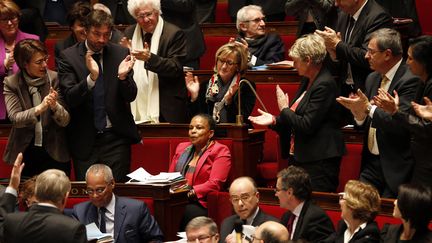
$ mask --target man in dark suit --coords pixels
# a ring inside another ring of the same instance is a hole
[[[238,10],[244,6],[251,4],[261,6],[266,17],[267,21],[273,22],[274,21],[284,21],[285,17],[284,7],[286,0],[271,0],[273,1],[265,0],[228,0],[228,8],[229,14],[235,23]]]
[[[138,89],[137,100],[130,105],[136,122],[149,122],[156,123],[160,122],[181,123],[187,123],[189,120],[187,109],[187,93],[183,70],[183,65],[187,55],[186,39],[184,33],[176,26],[166,21],[161,17],[160,0],[145,1],[145,5],[141,4],[142,0],[130,0],[128,4],[131,5],[131,13],[138,23],[129,27],[124,31],[125,35],[129,40],[131,52],[137,60],[134,69],[134,78],[137,83]]]
[[[28,212],[11,213],[14,209],[17,196],[17,191],[19,186],[21,173],[24,165],[22,162],[22,154],[20,153],[17,157],[13,167],[9,184],[4,195],[0,200],[0,241],[10,243],[32,242],[39,243],[54,243],[58,242],[69,243],[87,242],[86,231],[84,226],[75,220],[62,214],[64,208],[71,188],[71,183],[65,173],[59,170],[53,169],[47,170],[37,176],[35,188],[35,196],[38,202],[31,207]]]
[[[129,104],[136,98],[137,88],[132,76],[132,68],[134,64],[134,58],[128,55],[129,50],[109,41],[113,25],[111,16],[100,10],[93,10],[88,16],[86,26],[87,40],[64,50],[61,54],[58,65],[61,92],[70,110],[71,118],[68,128],[68,137],[69,147],[74,163],[75,174],[77,180],[84,180],[86,170],[91,165],[99,162],[109,165],[113,170],[115,179],[119,181],[125,181],[130,165],[131,143],[136,143],[140,139],[131,113]]]
[[[340,10],[335,30],[326,27],[324,31],[315,31],[325,39],[326,46],[331,58],[336,63],[332,63],[333,67],[333,75],[339,77],[342,91],[342,95],[347,95],[352,92],[354,92],[359,88],[364,91],[364,81],[366,77],[371,71],[368,62],[365,57],[366,52],[371,33],[381,28],[389,28],[393,26],[391,16],[378,4],[373,0],[336,0],[335,4]]]
[[[365,95],[360,90],[357,96],[352,96],[348,98],[340,97],[336,100],[352,111],[357,125],[364,126],[366,131],[362,155],[362,164],[360,180],[372,184],[379,190],[383,197],[395,198],[400,184],[409,182],[414,164],[410,148],[410,138],[409,131],[382,109],[375,106],[372,100],[378,93],[379,88],[391,94],[395,91],[399,94],[399,109],[407,112],[410,108],[410,103],[413,99],[420,81],[418,77],[414,76],[402,59],[402,46],[399,33],[395,30],[384,28],[372,33],[365,56],[374,72],[367,77]]]
[[[86,174],[87,193],[91,201],[89,201],[78,204],[74,206],[72,216],[84,224],[95,223],[103,233],[108,233],[112,235],[116,243],[143,242],[162,242],[163,236],[156,221],[150,213],[144,202],[123,197],[118,197],[113,194],[113,190],[115,183],[111,170],[108,166],[101,164],[95,164],[90,167]]]
[[[220,234],[220,242],[235,243],[236,239],[233,233],[235,221],[242,220],[244,225],[258,226],[267,221],[278,221],[278,219],[265,213],[258,207],[259,201],[259,193],[256,187],[256,185],[253,179],[249,177],[241,177],[234,180],[231,185],[229,189],[230,196],[230,200],[234,208],[235,214],[227,218],[222,222]]]
[[[289,167],[279,172],[275,191],[276,191],[275,195],[279,198],[280,206],[290,210],[282,215],[281,223],[287,226],[290,240],[297,240],[301,239],[310,242],[318,242],[326,238],[335,231],[332,222],[325,211],[311,201],[311,196],[312,192],[310,179],[305,170],[299,167],[289,166]]]

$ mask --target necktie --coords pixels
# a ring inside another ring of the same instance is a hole
[[[144,36],[144,40],[148,45],[150,49],[150,47],[151,43],[152,33],[145,33]]]
[[[34,145],[37,146],[41,147],[43,139],[42,138],[42,130],[41,119],[38,119],[38,121],[35,125],[35,132]],[[41,102],[41,97],[38,87],[33,86],[29,86],[29,90],[30,94],[32,97],[33,106],[35,107],[39,105]]]
[[[377,155],[379,154],[379,152],[376,139],[376,128],[371,127],[369,128],[368,137],[368,148],[371,153]],[[381,82],[380,87],[382,89],[388,90],[388,83],[391,81],[384,75]]]
[[[355,24],[355,19],[352,17],[350,17],[349,20],[347,31],[345,35],[345,42],[349,42],[353,28]]]
[[[100,222],[99,228],[102,233],[106,233],[106,226],[105,215],[106,209],[105,207],[101,207],[99,210]]]
[[[100,61],[101,55],[102,54],[93,54],[92,56],[98,65],[99,69],[99,75],[96,81],[96,83],[93,90],[93,98],[94,120],[94,125],[98,132],[101,132],[106,126],[106,117],[104,97],[104,85],[103,72]]]
[[[289,236],[289,239],[292,239],[292,235],[294,234],[292,234],[294,219],[295,221],[296,215],[293,213],[292,213],[289,218],[288,222],[287,223],[287,228]]]

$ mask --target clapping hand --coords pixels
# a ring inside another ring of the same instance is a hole
[[[130,51],[132,48],[131,40],[126,37],[122,37],[119,43],[121,45],[124,47],[129,49]]]
[[[9,183],[9,187],[10,187],[18,191],[18,190],[20,183],[21,174],[24,167],[24,163],[22,162],[23,158],[23,157],[22,153],[19,153],[14,163],[11,173],[11,175]]]
[[[289,98],[288,93],[284,93],[278,84],[276,87],[276,95],[279,111],[281,111],[286,108],[288,108],[289,104]]]
[[[120,64],[118,68],[118,78],[121,80],[125,80],[128,74],[132,69],[134,65],[135,61],[135,60],[134,56],[129,55],[125,57],[125,58]]]
[[[386,112],[390,114],[394,114],[398,111],[399,101],[399,97],[397,92],[395,89],[393,92],[395,96],[393,97],[386,91],[384,89],[380,88],[378,90],[378,95],[376,95],[373,99],[376,105]]]
[[[432,121],[432,102],[428,97],[424,97],[424,100],[426,105],[421,105],[414,102],[411,102],[412,105],[414,110],[418,116],[428,120]]]
[[[261,114],[258,116],[249,116],[248,119],[253,123],[259,125],[272,125],[275,123],[275,119],[273,115],[269,113],[265,112],[260,109],[258,109],[258,112]]]
[[[44,102],[46,102],[49,106],[52,109],[50,110],[55,110],[57,105],[58,94],[56,90],[54,90],[51,86],[50,91],[50,93],[44,98]]]
[[[356,94],[352,94],[348,97],[339,96],[339,97],[335,99],[342,105],[346,108],[349,109],[354,116],[357,120],[363,120],[365,119],[367,114],[366,115],[367,108],[370,104],[368,99],[363,92],[359,89],[358,90]]]
[[[150,59],[151,55],[151,53],[149,47],[147,43],[144,43],[144,49],[137,49],[131,50],[131,54],[137,59],[143,61],[148,61]]]
[[[188,90],[191,95],[191,100],[192,102],[196,100],[198,96],[200,87],[200,84],[197,76],[192,76],[194,75],[190,72],[186,72],[185,78],[185,82],[187,90]]]
[[[85,56],[86,65],[90,73],[90,78],[94,81],[96,81],[99,75],[99,68],[97,62],[93,59],[92,55],[95,53],[89,50],[88,50]]]

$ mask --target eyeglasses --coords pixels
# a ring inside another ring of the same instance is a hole
[[[95,195],[100,195],[104,193],[108,186],[104,186],[106,187],[102,187],[94,189],[87,188],[85,191],[87,195],[92,195],[97,194]]]
[[[136,18],[142,20],[146,18],[148,19],[149,18],[154,14],[154,11],[151,12],[143,13],[139,15],[136,16]]]
[[[230,60],[221,58],[219,58],[217,59],[219,63],[223,65],[224,64],[228,65],[230,67],[236,64],[239,64],[236,62],[234,62]]]
[[[9,22],[9,21],[14,24],[16,24],[18,21],[18,17],[16,16],[14,17],[9,17],[4,19],[0,19],[0,24],[8,24]]]
[[[260,23],[261,21],[265,22],[266,18],[265,20],[265,17],[260,17],[262,18],[256,18],[251,20],[243,21],[245,22],[249,22]]]
[[[230,199],[233,204],[237,203],[241,200],[243,203],[249,201],[252,197],[254,195],[247,194],[249,193],[244,193],[239,196],[235,196],[235,195],[230,196]]]
[[[49,59],[49,55],[46,56],[42,59],[40,59],[34,62],[34,64],[38,65],[42,65],[43,63],[47,64]]]
[[[370,53],[368,54],[373,55],[377,53],[383,52],[385,51],[378,50],[374,50],[370,48],[367,48],[367,53]]]
[[[105,39],[110,39],[112,34],[112,31],[107,32],[91,31],[90,32],[91,34],[97,38],[103,37]]]
[[[197,240],[202,243],[203,242],[207,241],[210,238],[216,235],[214,234],[210,235],[208,235],[200,236],[194,239],[189,239],[188,238],[187,243],[195,243]]]
[[[339,200],[346,200],[345,195],[347,193],[343,192],[339,192],[341,193],[338,193],[339,197]]]

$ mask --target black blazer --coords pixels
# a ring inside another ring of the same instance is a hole
[[[380,156],[380,160],[386,182],[395,194],[397,194],[398,186],[409,181],[414,163],[410,148],[410,135],[408,130],[403,128],[403,126],[390,115],[378,107],[374,112],[372,120],[368,115],[364,124],[365,128],[364,144],[363,149],[362,164],[367,163],[365,154],[369,153],[367,142],[370,125],[376,129],[376,135]],[[394,77],[389,87],[388,91],[391,95],[395,89],[399,93],[400,102],[399,109],[402,111],[408,111],[410,108],[410,103],[414,98],[418,86],[420,82],[419,78],[413,75],[406,64],[402,63],[396,72]],[[371,100],[377,93],[381,83],[381,74],[377,72],[373,72],[368,77],[366,81],[366,91],[365,95]]]
[[[225,238],[234,230],[234,222],[241,218],[236,214],[233,215],[228,217],[223,220],[221,227],[220,234],[220,238],[219,242],[221,243],[225,242]],[[260,208],[259,210],[251,225],[254,226],[258,226],[265,222],[269,221],[273,221],[278,222],[280,221],[276,218],[263,212]]]
[[[288,108],[282,110],[280,114],[276,119],[276,124],[273,128],[281,135],[281,144],[283,156],[287,158],[289,153],[291,130],[295,135],[295,142],[294,155],[297,162],[310,162],[335,157],[341,157],[345,152],[345,146],[342,133],[339,126],[340,114],[340,110],[335,98],[340,95],[336,83],[329,71],[323,67],[317,76],[315,81],[311,84],[308,90],[309,80],[304,77],[295,97],[291,101],[291,103],[298,99],[304,91],[307,91],[294,112]]]
[[[379,242],[386,243],[397,243],[399,242],[399,238],[403,230],[403,225],[385,224],[382,229],[381,232],[381,241]],[[405,242],[420,243],[428,243],[432,242],[432,231],[428,230],[426,232],[422,233],[420,233],[416,232],[411,240]]]
[[[317,242],[321,240],[325,239],[334,232],[334,227],[331,220],[324,210],[310,201],[310,200],[305,201],[296,225],[296,226],[292,240],[304,239],[308,242]],[[283,214],[281,220],[281,224],[287,226],[288,221],[292,213],[288,211]]]
[[[1,200],[0,207],[0,226],[2,229],[0,232],[0,241],[10,243],[32,242],[39,243],[56,243],[60,242],[65,243],[86,243],[87,239],[85,226],[81,224],[77,221],[69,217],[62,214],[59,209],[50,206],[34,205],[26,212],[11,213],[11,209],[15,206],[16,197],[10,193],[5,193]]]
[[[59,71],[60,88],[63,96],[70,110],[71,120],[68,129],[68,138],[69,146],[72,157],[81,160],[86,160],[90,155],[95,140],[96,130],[94,126],[93,95],[92,90],[89,90],[87,84],[87,77],[89,73],[85,63],[85,54],[87,50],[84,41],[64,50],[61,54],[58,65]],[[137,92],[137,88],[133,78],[133,72],[128,73],[126,80],[122,81],[117,78],[118,74],[118,66],[128,54],[129,50],[119,45],[108,42],[103,51],[103,60],[105,99],[105,108],[108,116],[112,124],[112,131],[121,137],[125,139],[125,143],[137,143],[140,139],[133,117],[130,111],[130,103],[135,99]]]
[[[378,226],[375,221],[372,222],[367,224],[366,227],[355,233],[354,235],[349,242],[350,243],[378,243],[380,238],[380,232]],[[338,224],[338,230],[327,238],[328,239],[323,240],[322,243],[344,243],[344,234],[347,228],[347,225],[344,220],[340,220]]]
[[[187,92],[184,78],[183,65],[187,53],[186,40],[183,31],[176,26],[168,22],[164,21],[164,25],[160,39],[157,55],[151,54],[150,59],[145,63],[145,68],[153,72],[158,74],[159,82],[159,94],[160,114],[164,117],[167,122],[176,123],[189,123],[189,119],[187,113]],[[127,38],[132,39],[136,24],[128,27],[124,32]]]
[[[366,77],[371,71],[369,64],[365,57],[370,36],[376,30],[383,28],[392,28],[393,24],[391,16],[378,4],[373,0],[368,0],[361,12],[352,31],[351,37],[348,43],[341,41],[336,47],[336,54],[341,66],[336,66],[336,70],[332,71],[335,76],[339,76],[341,82],[345,82],[347,75],[347,63],[351,64],[352,75],[356,88],[360,88],[364,91],[364,81]],[[344,12],[340,10],[335,31],[340,33],[343,41],[345,38],[345,34],[347,30],[350,16]]]

